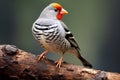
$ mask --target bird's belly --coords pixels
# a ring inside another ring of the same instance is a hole
[[[70,45],[66,42],[68,41],[61,40],[59,37],[56,41],[51,40],[51,41],[47,39],[45,38],[47,37],[42,36],[41,40],[40,41],[41,47],[51,52],[60,52],[60,53],[65,52],[69,49]]]

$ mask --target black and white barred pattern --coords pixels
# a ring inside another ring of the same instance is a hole
[[[66,37],[61,36],[61,34],[58,28],[58,25],[57,24],[53,25],[49,24],[50,25],[41,25],[37,23],[35,23],[32,29],[33,34],[35,38],[39,41],[41,46],[44,48],[45,48],[45,46],[43,42],[42,44],[43,37],[44,35],[44,39],[45,43],[46,43],[52,46],[60,51],[64,51],[65,53],[65,50],[69,48],[70,46],[68,42],[65,38]],[[54,44],[56,46],[53,46]],[[53,45],[51,45],[52,43]]]

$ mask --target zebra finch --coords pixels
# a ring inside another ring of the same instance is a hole
[[[40,60],[45,57],[45,56],[48,52],[52,52],[57,53],[57,52],[61,53],[61,57],[56,61],[57,65],[55,66],[60,68],[62,62],[63,56],[66,52],[68,52],[74,54],[80,61],[81,59],[82,64],[87,67],[90,67],[91,69],[92,66],[89,62],[82,57],[80,53],[80,49],[72,34],[69,30],[67,26],[63,23],[61,19],[62,19],[63,15],[68,13],[60,4],[56,3],[52,3],[46,7],[41,13],[37,20],[33,23],[32,30],[33,35],[40,45],[45,51],[40,55],[37,58],[37,60]]]

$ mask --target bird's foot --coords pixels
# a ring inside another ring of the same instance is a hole
[[[61,58],[58,60],[54,62],[57,63],[56,67],[60,68],[62,63],[62,58]]]
[[[40,55],[39,55],[35,58],[39,61],[47,58],[46,57],[45,55],[49,52],[47,50],[45,51]]]
[[[36,60],[38,60],[38,61],[46,59],[46,56],[44,56],[41,54],[42,55],[37,55]]]

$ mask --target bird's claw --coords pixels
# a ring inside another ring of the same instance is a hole
[[[48,50],[44,51],[41,55],[39,55],[35,58],[39,61],[45,59],[47,59],[45,55],[48,53]]]
[[[57,63],[56,67],[60,68],[62,63],[62,59],[61,58],[58,60],[54,62]]]
[[[36,58],[36,60],[40,61],[41,60],[47,59],[46,56],[40,55],[39,54]]]

